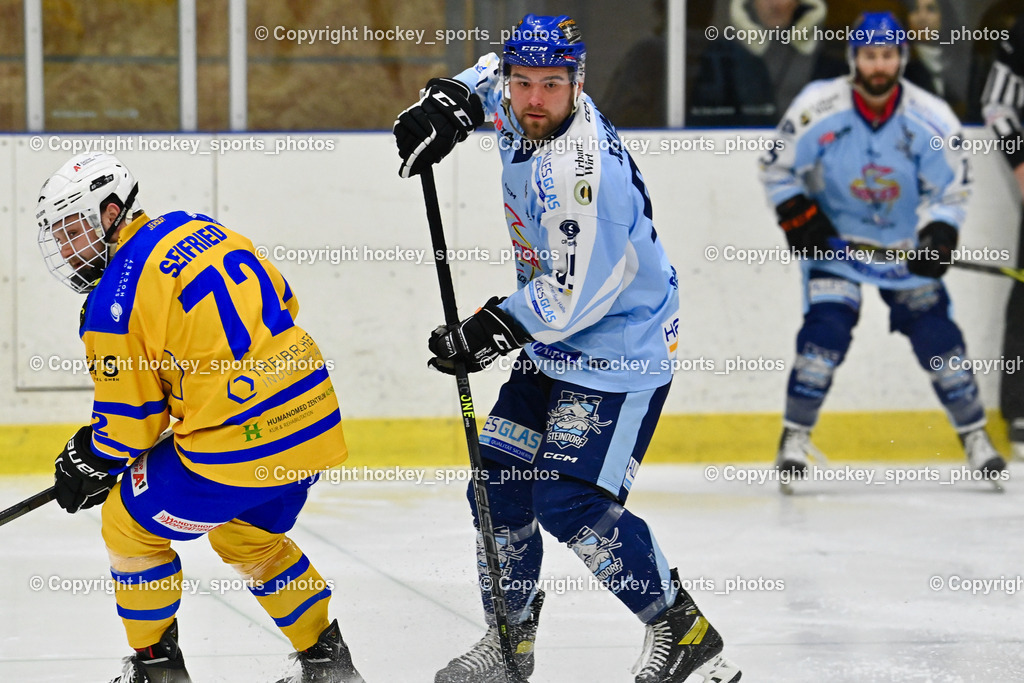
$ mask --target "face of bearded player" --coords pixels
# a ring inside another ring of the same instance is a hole
[[[51,229],[51,233],[58,246],[60,254],[64,261],[74,272],[73,278],[84,284],[89,283],[99,278],[105,264],[106,245],[98,235],[96,230],[90,225],[82,214],[73,214],[55,222]]]
[[[890,92],[899,79],[901,56],[900,47],[891,45],[870,45],[859,48],[856,53],[855,60],[856,75],[855,82],[869,95],[875,97],[883,96]]]
[[[101,237],[108,232],[120,213],[120,207],[112,202],[106,202],[100,216],[101,230],[97,230],[82,213],[74,213],[57,220],[51,228],[50,233],[62,260],[72,271],[63,275],[76,287],[88,286],[100,278],[106,265],[108,254],[108,246]],[[125,224],[123,220],[118,223],[118,229],[111,232],[110,238],[113,242]]]
[[[513,111],[527,138],[534,140],[542,140],[556,130],[568,117],[572,111],[574,89],[567,67],[525,67],[516,65],[512,67],[509,80],[510,98]]]

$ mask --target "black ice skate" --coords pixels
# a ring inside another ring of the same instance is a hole
[[[178,635],[177,623],[175,619],[170,626],[166,629],[158,643],[142,650],[137,650],[135,654],[123,659],[124,667],[121,674],[110,683],[192,683],[185,666],[182,653],[177,643]]]
[[[491,625],[483,638],[479,641],[466,653],[450,661],[448,665],[435,675],[434,683],[506,683],[506,678],[497,627]],[[528,678],[534,670],[534,642],[539,621],[539,616],[545,596],[544,591],[538,591],[530,607],[530,615],[527,620],[518,625],[510,626],[509,633],[515,660],[524,679]]]
[[[740,680],[741,672],[738,667],[720,655],[723,648],[723,640],[717,631],[701,613],[690,596],[680,586],[677,572],[674,568],[670,575],[678,590],[675,602],[657,621],[648,624],[643,653],[633,671],[640,670],[635,679],[635,683],[683,683],[693,672],[701,675],[706,683],[734,683]]]
[[[291,657],[299,662],[301,670],[292,676],[278,681],[278,683],[366,683],[354,666],[349,649],[342,637],[337,620],[334,620],[331,625],[320,634],[317,643],[303,651],[293,653]]]

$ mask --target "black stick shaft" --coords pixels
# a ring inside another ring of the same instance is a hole
[[[993,275],[1004,276],[1024,282],[1024,269],[1020,269],[968,261],[956,260],[951,262],[950,267]],[[831,242],[839,248],[845,247],[854,250],[871,251],[875,252],[886,251],[885,247],[874,245],[850,242],[836,238]]]
[[[951,266],[961,269],[995,275],[1004,275],[1019,281],[1024,281],[1024,271],[1007,267],[963,261],[954,261]]]
[[[12,506],[0,513],[0,526],[4,525],[42,506],[56,498],[55,487],[52,486]]]
[[[464,363],[457,362],[455,368],[461,410],[472,473],[472,484],[476,502],[478,522],[483,541],[493,609],[504,663],[506,677],[509,683],[526,683],[519,670],[513,656],[513,650],[509,635],[508,611],[501,582],[501,568],[486,484],[479,476],[483,469],[468,373]],[[453,325],[459,323],[458,312],[450,266],[446,258],[447,250],[432,168],[428,167],[421,175],[423,192],[446,324]]]

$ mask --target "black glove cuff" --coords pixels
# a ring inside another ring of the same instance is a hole
[[[110,470],[121,471],[128,460],[115,460],[97,455],[93,450],[92,445],[93,431],[91,426],[87,425],[78,430],[69,442],[69,453],[96,471],[103,472],[115,477]]]
[[[921,229],[918,234],[918,240],[919,246],[939,250],[947,249],[951,252],[956,248],[959,236],[959,231],[953,226],[947,223],[940,221],[933,221]]]
[[[492,296],[484,305],[482,309],[487,311],[493,315],[506,327],[507,327],[518,348],[534,341],[533,337],[526,330],[516,319],[499,307],[506,297],[502,297]]]

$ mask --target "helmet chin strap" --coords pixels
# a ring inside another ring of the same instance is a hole
[[[111,238],[117,227],[125,218],[138,193],[138,183],[135,183],[125,200],[117,216],[110,226],[105,232],[104,237],[104,242],[110,244]]]
[[[529,140],[527,135],[518,124],[518,120],[513,111],[511,105],[511,99],[507,92],[507,83],[501,104],[509,124],[513,129],[516,134],[525,139]],[[566,119],[572,117],[578,110],[582,95],[583,81],[574,80],[572,85],[575,91],[572,101],[572,107],[570,112]],[[553,137],[553,134],[539,140],[530,142],[543,142]]]
[[[510,126],[516,134],[523,138],[528,139],[526,133],[522,130],[518,124],[518,121],[512,110],[510,97],[506,96],[502,98],[501,104]]]
[[[570,113],[570,116],[576,113],[579,107],[583,91],[583,81],[574,81],[573,85],[575,90],[572,109]]]

